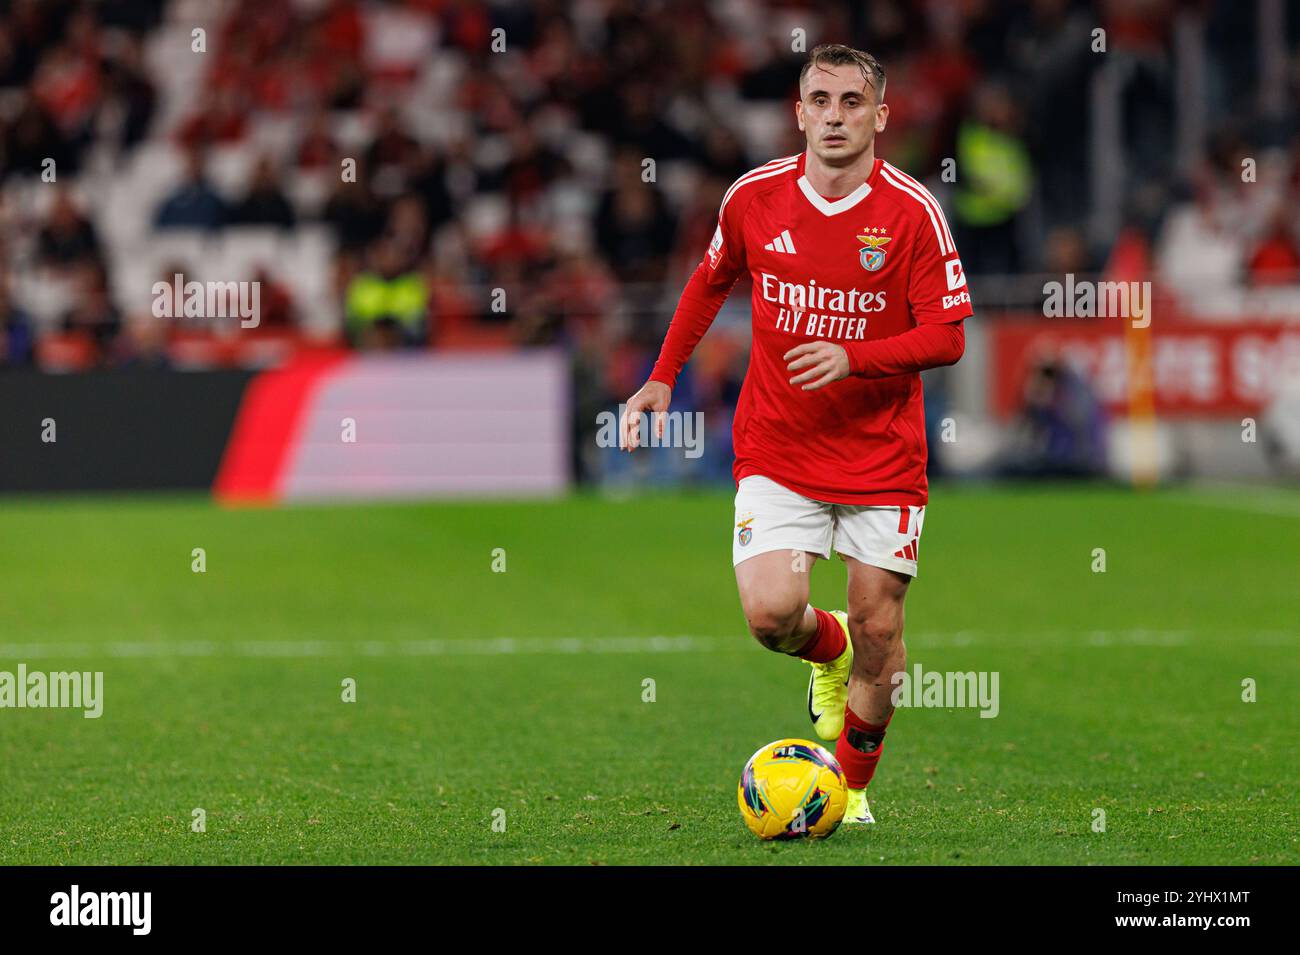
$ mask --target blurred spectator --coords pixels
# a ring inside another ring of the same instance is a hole
[[[190,151],[207,146],[232,143],[243,139],[247,133],[247,109],[242,97],[237,91],[227,88],[217,88],[206,91],[197,108],[188,120],[182,123],[176,134],[179,144]]]
[[[324,9],[320,11],[318,22],[321,46],[329,55],[354,63],[359,61],[365,42],[365,27],[358,0],[327,0]]]
[[[404,257],[399,243],[386,236],[373,243],[369,251],[369,266],[353,278],[346,289],[345,300],[347,331],[349,339],[355,347],[366,349],[385,349],[422,344],[427,336],[426,324],[429,294],[427,282],[419,272],[404,267]]]
[[[672,247],[675,223],[661,189],[642,180],[641,158],[634,151],[624,150],[616,157],[613,184],[598,203],[595,221],[596,243],[618,277],[625,282],[649,282],[663,280],[666,259]]]
[[[1106,468],[1105,417],[1099,401],[1086,381],[1065,363],[1055,358],[1040,360],[1026,379],[1023,409],[1018,419],[1012,441],[1000,469],[1001,475],[1009,477],[1053,478],[1090,477],[1102,474]]]
[[[296,224],[296,216],[292,205],[281,188],[275,163],[269,156],[262,156],[256,164],[248,192],[232,209],[229,220],[232,224],[278,226],[288,230]]]
[[[111,345],[121,326],[120,314],[110,297],[106,274],[100,264],[87,262],[76,267],[73,278],[75,293],[72,306],[63,316],[60,324],[62,331],[85,336],[92,341],[101,360],[107,359]]]
[[[30,364],[32,359],[33,333],[31,317],[13,299],[10,293],[8,277],[0,271],[0,366],[24,366]]]
[[[593,120],[599,130],[606,133],[614,144],[628,149],[639,157],[654,157],[659,164],[669,160],[690,157],[695,151],[690,139],[666,120],[656,106],[659,97],[653,83],[643,78],[626,78],[617,88],[614,108],[602,111],[602,115]]]
[[[1046,237],[1043,253],[1043,271],[1055,275],[1088,273],[1094,270],[1085,238],[1077,228],[1061,226],[1052,229]]]
[[[567,336],[596,334],[604,318],[618,310],[621,289],[608,267],[597,257],[577,248],[562,252],[538,291],[538,298],[544,301],[552,312],[561,316],[564,322],[564,331]]]
[[[276,280],[265,265],[260,265],[255,269],[254,280],[260,285],[259,298],[259,324],[251,330],[254,335],[263,334],[281,334],[296,330],[297,322],[297,311],[292,294],[288,287]]]
[[[727,186],[754,166],[747,155],[743,144],[735,132],[726,126],[720,117],[711,118],[703,134],[700,163],[705,174],[712,178],[720,178]]]
[[[0,117],[0,169],[5,177],[13,173],[39,174],[47,169],[46,160],[54,160],[54,169],[68,175],[76,172],[79,155],[64,139],[47,111],[32,96],[20,95],[17,101],[17,112],[7,123]]]
[[[371,173],[373,186],[380,195],[390,196],[400,192],[405,185],[406,170],[417,161],[420,150],[419,143],[405,130],[397,109],[389,108],[379,113],[374,138],[364,154],[365,166]]]
[[[960,231],[957,239],[965,268],[972,273],[1010,274],[1021,270],[1022,258],[1017,232],[1020,214],[1031,198],[1033,172],[1025,145],[1018,135],[1018,114],[1007,88],[999,82],[986,82],[975,91],[975,116],[962,124],[958,132],[956,161],[957,183],[954,204]]]
[[[331,226],[340,245],[345,250],[354,251],[368,246],[382,231],[386,218],[384,206],[371,190],[366,168],[358,164],[356,181],[350,182],[339,177],[333,182],[332,191],[327,200],[321,214],[323,221]]]
[[[170,0],[98,0],[97,6],[100,22],[106,27],[118,27],[132,35],[138,35],[156,27],[163,19],[164,7]]]
[[[1245,255],[1244,240],[1221,199],[1212,189],[1200,189],[1193,203],[1180,206],[1166,216],[1157,246],[1157,271],[1164,283],[1172,287],[1182,287],[1203,294],[1206,288],[1229,288],[1235,285],[1242,269]]]
[[[160,369],[170,367],[167,345],[171,328],[167,319],[157,317],[147,308],[130,314],[112,348],[112,364],[119,368],[141,368]]]
[[[31,88],[35,99],[47,112],[68,141],[83,141],[90,136],[90,124],[100,97],[100,76],[97,44],[89,14],[83,10],[76,14],[68,24],[68,42],[51,48],[40,61]]]
[[[156,228],[191,228],[211,230],[219,229],[227,223],[229,212],[225,201],[210,184],[206,177],[202,152],[196,147],[185,152],[185,177],[181,185],[163,200],[155,215]]]
[[[421,198],[429,225],[434,228],[453,218],[454,212],[447,163],[434,148],[426,148],[411,162],[409,180],[411,190]]]
[[[385,232],[387,237],[394,245],[405,266],[412,267],[424,257],[428,249],[431,232],[424,204],[419,196],[408,194],[397,199],[391,206]]]
[[[129,149],[144,140],[149,131],[155,113],[157,97],[156,89],[147,74],[140,43],[137,39],[125,35],[119,44],[116,56],[107,60],[104,65],[105,94],[104,99],[104,111],[108,113],[106,125],[115,130],[113,135],[121,149]]]
[[[540,142],[527,123],[522,123],[507,132],[510,159],[498,169],[486,172],[479,182],[479,187],[484,190],[503,193],[508,200],[525,206],[541,198],[548,187],[566,172],[568,164],[559,153]]]
[[[490,235],[481,243],[478,252],[482,264],[493,272],[500,281],[493,282],[499,285],[508,284],[507,278],[522,278],[540,268],[545,260],[548,248],[548,236],[545,230],[526,217],[522,208],[517,204],[510,204],[508,221],[501,230]]]
[[[100,259],[100,247],[95,228],[89,219],[79,211],[67,188],[58,188],[46,223],[40,230],[37,240],[38,257],[43,264],[58,269]]]
[[[726,190],[735,177],[713,174],[701,178],[697,183],[680,215],[669,267],[669,281],[685,282],[703,258],[703,250],[707,248],[718,225],[718,210]]]
[[[1294,222],[1294,205],[1278,204],[1266,230],[1250,253],[1246,268],[1249,282],[1257,286],[1286,285],[1300,282],[1300,245],[1297,241]]]
[[[1080,187],[1089,180],[1088,123],[1082,118],[1089,115],[1090,74],[1102,61],[1090,50],[1091,30],[1097,25],[1090,9],[1066,0],[1035,0],[1009,9],[1004,31],[996,29],[990,40],[1005,51],[1005,58],[992,51],[985,63],[991,67],[1010,65],[1016,77],[1014,88],[1025,111],[1024,131],[1043,199],[1042,214],[1048,226],[1082,222],[1089,209],[1088,189]]]
[[[12,29],[6,21],[0,19],[0,87],[12,87],[21,85],[25,79],[23,61],[16,47]]]
[[[297,167],[306,170],[314,170],[329,167],[332,173],[339,169],[336,164],[337,146],[330,131],[328,114],[321,109],[312,113],[306,124],[298,143],[295,159]]]

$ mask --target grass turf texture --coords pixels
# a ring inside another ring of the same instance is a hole
[[[731,500],[727,493],[514,504],[435,504],[224,511],[196,498],[10,499],[0,504],[0,669],[103,670],[106,704],[98,721],[71,710],[0,709],[0,864],[410,863],[1293,864],[1300,860],[1297,572],[1300,567],[1300,499],[1286,493],[938,488],[928,513],[921,575],[908,598],[909,667],[1000,671],[1001,715],[981,720],[975,710],[900,710],[871,797],[879,826],[841,830],[829,841],[762,844],[738,818],[734,786],[745,759],[763,743],[785,736],[808,737],[803,663],[763,651],[745,634],[730,565]],[[593,654],[537,639],[644,637],[691,635],[687,648],[650,653],[642,643]],[[814,603],[843,606],[844,569],[836,560],[813,567]],[[357,680],[358,703],[340,702],[343,678]],[[191,572],[193,547],[206,548],[207,573]],[[194,807],[207,810],[207,832],[189,831]],[[1244,678],[1258,681],[1258,703],[1241,701]],[[1106,549],[1106,573],[1092,573],[1093,548]],[[496,547],[505,548],[506,573],[491,572]],[[1106,832],[1091,831],[1095,809],[1106,810]],[[642,702],[644,679],[655,680],[656,702]],[[494,809],[505,809],[506,831],[492,831]],[[412,641],[446,641],[413,653]]]

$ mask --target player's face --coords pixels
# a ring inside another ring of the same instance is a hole
[[[804,132],[810,149],[820,159],[830,166],[850,165],[872,145],[876,133],[884,130],[888,114],[888,106],[877,104],[875,90],[869,86],[858,68],[852,64],[835,67],[812,67],[801,86],[801,100],[795,105],[799,129]]]

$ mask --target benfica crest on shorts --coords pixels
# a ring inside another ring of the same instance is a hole
[[[883,234],[886,230],[879,227],[864,230],[865,234],[856,236],[866,246],[860,250],[860,263],[864,269],[871,272],[878,271],[885,264],[885,251],[882,247],[890,241],[890,237]]]
[[[755,518],[751,517],[738,523],[737,526],[739,528],[738,539],[740,546],[747,546],[752,539],[752,528],[749,526]]]

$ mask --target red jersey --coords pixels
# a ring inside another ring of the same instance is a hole
[[[804,174],[805,154],[769,162],[739,178],[724,196],[714,237],[679,306],[651,378],[672,386],[680,369],[736,281],[748,270],[752,283],[752,355],[734,418],[735,480],[761,474],[809,498],[834,503],[888,505],[927,503],[925,421],[920,373],[894,370],[950,363],[960,356],[961,326],[926,331],[955,332],[959,344],[955,356],[927,363],[885,362],[871,369],[867,356],[882,347],[874,343],[925,325],[959,323],[973,313],[960,260],[939,204],[920,183],[877,158],[866,181],[849,195],[831,201],[817,194]],[[851,376],[810,392],[791,384],[784,353],[801,343],[827,341],[843,345],[850,357]]]

